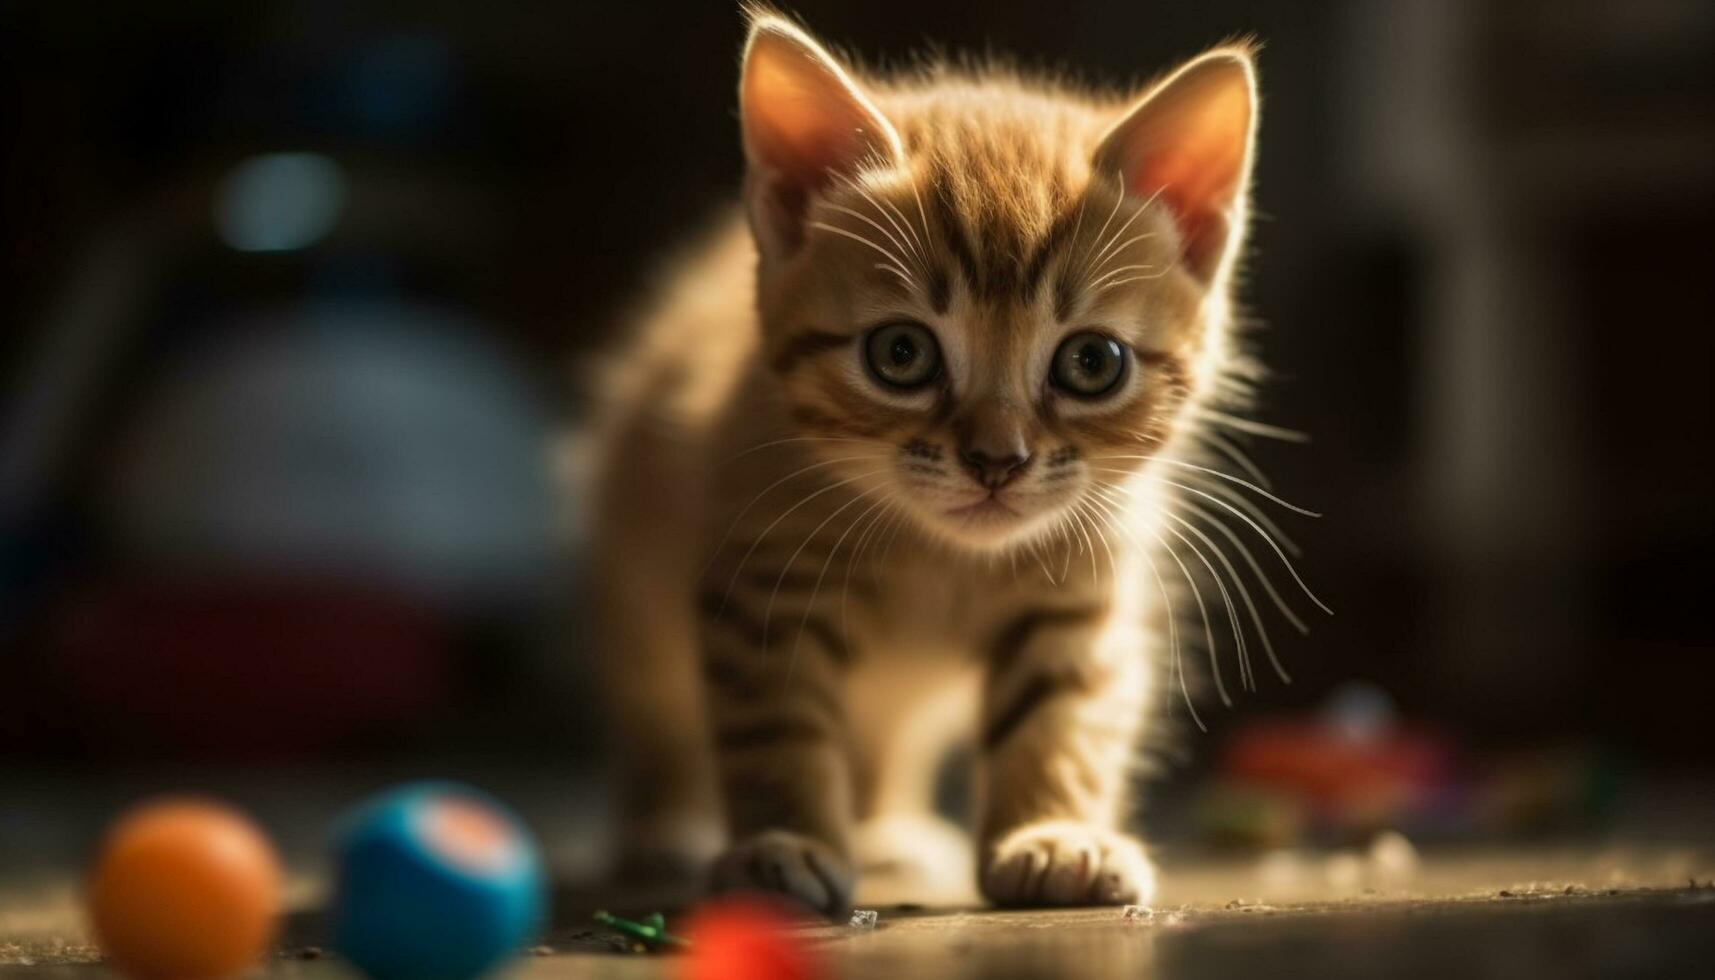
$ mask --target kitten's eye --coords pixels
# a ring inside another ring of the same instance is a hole
[[[865,342],[867,364],[872,374],[883,383],[891,387],[903,389],[917,388],[932,381],[939,375],[941,362],[939,347],[931,331],[921,324],[909,321],[899,321],[878,326],[870,332]]]
[[[1081,398],[1093,398],[1106,395],[1116,388],[1124,373],[1126,362],[1125,348],[1112,338],[1093,331],[1084,331],[1071,336],[1061,343],[1054,356],[1051,372],[1052,383],[1062,390]]]

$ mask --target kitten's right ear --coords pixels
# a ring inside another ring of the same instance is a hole
[[[744,147],[748,163],[747,198],[753,227],[763,252],[778,257],[794,251],[804,238],[804,214],[811,196],[837,177],[852,175],[868,161],[894,164],[903,156],[897,133],[835,59],[806,33],[781,18],[765,14],[754,19],[744,53],[740,98]]]

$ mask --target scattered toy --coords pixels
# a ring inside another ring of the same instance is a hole
[[[869,910],[855,909],[848,924],[854,929],[867,930],[872,930],[878,925],[879,913],[875,910]]]
[[[680,980],[814,980],[825,973],[806,945],[793,933],[793,919],[779,906],[760,899],[735,898],[715,901],[696,911],[683,929],[690,948],[682,961]]]
[[[435,782],[408,785],[371,800],[347,820],[336,846],[337,873],[332,926],[335,947],[353,963],[377,980],[468,980],[483,973],[530,944],[545,919],[544,880],[537,848],[520,820],[499,802],[470,786]]]
[[[596,921],[630,940],[635,951],[645,952],[671,948],[682,948],[687,945],[685,939],[669,934],[666,930],[664,916],[660,913],[653,913],[641,921],[634,921],[618,917],[604,911],[598,911],[593,915]]]
[[[275,852],[263,833],[243,814],[218,802],[185,798],[153,802],[134,809],[114,824],[105,837],[90,882],[88,900],[94,930],[107,956],[120,971],[143,980],[216,980],[243,972],[259,959],[275,933],[280,903],[281,872]]]

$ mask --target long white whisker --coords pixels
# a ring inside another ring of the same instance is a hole
[[[898,237],[890,230],[866,215],[845,206],[828,202],[827,207],[852,216],[864,222],[883,234],[899,251],[894,260],[901,268],[906,264],[905,256],[911,254],[911,249]],[[882,216],[887,217],[884,211]]]
[[[834,558],[850,533],[866,516],[887,501],[885,496],[873,502],[870,506],[851,521],[835,542],[824,562],[818,574],[800,622],[789,660],[787,678],[790,682],[809,617],[813,611],[823,581]],[[855,497],[839,509],[841,510],[874,493],[887,490],[886,486],[877,486]],[[780,583],[791,566],[790,561],[775,584],[776,594]],[[768,617],[765,613],[764,624],[764,635],[766,644]],[[812,533],[811,537],[818,533],[827,522],[826,520]],[[837,509],[829,519],[839,514]]]
[[[1304,432],[1267,424],[1216,410],[1203,408],[1195,410],[1195,414],[1210,421],[1250,434],[1295,443],[1308,443],[1311,437]]]
[[[1185,468],[1206,474],[1232,483],[1250,490],[1278,505],[1307,517],[1320,518],[1321,514],[1291,503],[1251,482],[1219,470],[1158,455],[1114,455],[1091,458],[1090,462],[1123,460],[1148,461]]]
[[[1165,581],[1148,549],[1141,544],[1127,523],[1122,520],[1114,523],[1132,543],[1136,554],[1142,558],[1156,581],[1162,598],[1164,614],[1168,629],[1170,650],[1183,701],[1193,721],[1201,731],[1206,733],[1208,729],[1198,713],[1190,696],[1183,666],[1183,656],[1177,628],[1177,617],[1174,611],[1172,598],[1165,585]],[[1097,480],[1092,486],[1115,486]]]
[[[1211,674],[1218,694],[1224,706],[1231,707],[1232,701],[1226,689],[1219,669],[1217,651],[1212,625],[1207,608],[1195,579],[1176,551],[1154,528],[1147,528],[1174,561],[1181,571],[1184,580],[1191,590],[1203,624],[1209,655]]]
[[[1085,288],[1094,290],[1109,280],[1128,272],[1142,271],[1157,268],[1148,264],[1129,264],[1114,268],[1088,284]]]
[[[1216,584],[1234,637],[1241,675],[1241,686],[1248,684],[1250,690],[1255,690],[1254,676],[1249,661],[1248,645],[1237,610],[1225,581],[1198,545],[1172,526],[1165,529],[1188,546],[1208,571]]]
[[[1217,515],[1190,501],[1180,501],[1180,505],[1218,529],[1238,548],[1255,575],[1261,582],[1279,612],[1302,634],[1308,635],[1309,627],[1280,595],[1252,552],[1239,536]]]
[[[903,213],[890,202],[877,197],[855,177],[845,177],[844,182],[876,208],[910,245],[910,250],[918,260],[920,272],[928,273],[928,261],[926,251]]]
[[[1302,550],[1295,540],[1280,527],[1259,504],[1244,495],[1236,489],[1218,481],[1203,482],[1193,477],[1192,482],[1232,503],[1255,519],[1294,557],[1301,557]]]
[[[1259,485],[1272,490],[1271,482],[1263,471],[1247,453],[1233,441],[1217,432],[1205,430],[1196,430],[1194,436],[1221,452],[1238,465]]]
[[[921,289],[921,285],[898,265],[902,262],[890,251],[864,236],[843,228],[823,222],[808,222],[809,226],[840,235],[865,245],[879,253],[891,263],[895,263],[894,268],[902,274],[916,288]]]
[[[848,612],[849,590],[856,562],[868,547],[875,536],[876,529],[881,526],[883,521],[895,515],[895,507],[892,496],[882,498],[885,508],[873,516],[860,534],[849,556],[842,583],[841,602],[841,624],[842,636],[849,640],[849,619]]]
[[[762,631],[762,647],[767,649],[772,609],[784,581],[799,557],[812,541],[816,539],[823,529],[843,512],[861,501],[881,488],[875,487],[855,495],[851,499],[846,501],[829,514],[808,533],[798,547],[783,565],[774,585],[765,608]],[[865,475],[875,475],[883,471],[877,470]]]
[[[1108,217],[1096,234],[1094,241],[1098,243],[1109,241],[1106,236],[1112,221],[1125,199],[1123,175],[1116,173],[1119,189],[1116,199]],[[1100,246],[1093,244],[1080,251],[1078,276],[1080,280],[1088,276],[1090,255]]]
[[[818,497],[856,481],[877,475],[882,470],[874,470],[825,486],[807,495],[774,519],[753,541],[742,557],[731,578],[716,613],[716,618],[723,614],[739,576],[749,559],[760,545],[775,528],[791,514]]]
[[[1196,545],[1173,528],[1168,526],[1167,530],[1188,547],[1209,572],[1217,587],[1222,598],[1234,636],[1240,671],[1241,686],[1246,686],[1249,672],[1245,640],[1236,611],[1225,584],[1213,565]],[[1103,483],[1094,483],[1090,486],[1099,493],[1109,493]],[[1213,662],[1218,656],[1218,652],[1214,646],[1211,638],[1210,655]],[[1249,686],[1254,690],[1254,685]]]
[[[1098,266],[1108,260],[1109,256],[1118,253],[1135,242],[1154,237],[1152,233],[1143,233],[1126,241],[1116,249],[1115,244],[1136,219],[1147,211],[1161,193],[1159,189],[1135,209],[1132,215],[1114,233],[1107,241],[1106,246],[1098,256],[1085,267]],[[1124,177],[1119,175],[1120,201],[1125,200]]]
[[[742,508],[729,525],[713,550],[701,573],[705,576],[720,556],[731,536],[746,515],[763,497],[788,481],[806,473],[825,467],[847,462],[876,460],[886,458],[885,454],[870,454],[817,461],[776,480],[757,494]]]
[[[1264,533],[1261,527],[1244,514],[1209,493],[1191,486],[1162,479],[1162,482],[1205,498],[1228,509],[1246,523],[1266,541],[1289,572],[1294,580],[1307,597],[1325,613],[1334,616],[1333,610],[1323,603],[1305,583],[1291,561],[1275,541]]]
[[[722,466],[761,450],[784,444],[803,442],[829,442],[870,443],[874,440],[839,437],[797,436],[765,442],[748,448],[722,461]]]
[[[1283,682],[1290,684],[1291,679],[1277,657],[1260,614],[1242,578],[1226,553],[1196,525],[1167,510],[1162,510],[1163,515],[1180,524],[1196,536],[1217,555],[1240,594],[1242,600],[1248,611],[1253,624],[1273,668]]]

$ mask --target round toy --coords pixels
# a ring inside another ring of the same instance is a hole
[[[696,911],[682,929],[688,951],[681,961],[680,980],[812,980],[823,975],[818,963],[794,930],[795,922],[780,906],[760,898],[729,898],[709,902]]]
[[[385,794],[360,808],[343,828],[337,843],[337,877],[333,916],[333,944],[344,956],[377,980],[467,980],[488,971],[535,937],[544,919],[544,885],[539,852],[519,819],[499,802],[474,788],[450,783],[413,784]]]
[[[124,815],[106,834],[90,881],[88,898],[93,928],[110,961],[124,973],[148,980],[213,980],[238,974],[255,963],[273,937],[279,907],[281,874],[277,858],[263,833],[241,813],[210,800],[174,799],[145,804]]]

